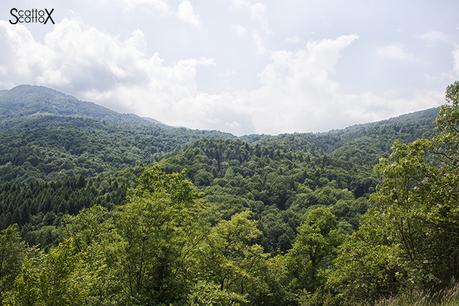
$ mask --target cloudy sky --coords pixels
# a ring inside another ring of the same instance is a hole
[[[236,134],[322,131],[385,118],[442,104],[445,87],[459,76],[459,1],[389,0],[382,1],[354,0],[345,1],[293,0],[115,0],[41,1],[1,0],[0,5],[0,88],[7,89],[19,84],[34,84],[48,86],[122,112],[130,112],[156,119],[171,125],[203,129],[216,129]],[[53,17],[57,24],[10,25],[12,7],[20,9],[37,8],[54,8]]]

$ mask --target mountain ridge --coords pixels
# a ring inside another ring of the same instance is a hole
[[[30,116],[49,115],[66,116],[89,118],[100,120],[107,120],[119,123],[136,124],[144,125],[153,124],[167,127],[166,125],[152,118],[147,119],[131,113],[120,113],[98,104],[91,102],[80,100],[75,97],[45,86],[25,85],[19,85],[0,94],[0,118],[16,117],[21,116],[25,117]]]
[[[51,115],[80,117],[101,120],[110,120],[118,123],[147,125],[152,124],[167,128],[173,128],[195,130],[187,127],[170,126],[153,118],[140,116],[133,113],[121,113],[101,105],[94,102],[81,100],[74,96],[45,86],[23,84],[14,87],[8,90],[0,90],[0,119],[4,120],[9,116],[28,116]],[[256,138],[265,137],[283,137],[287,135],[312,135],[338,134],[344,132],[349,132],[356,129],[361,129],[370,128],[376,125],[407,119],[426,117],[430,120],[438,111],[438,107],[433,107],[380,120],[364,123],[354,124],[346,127],[320,132],[304,132],[282,133],[273,135],[269,134],[258,133],[242,135],[238,137],[249,141]],[[36,107],[12,114],[13,111],[17,111],[26,106],[26,102]],[[215,130],[199,130],[202,131],[213,131],[229,134],[231,133]],[[17,107],[8,110],[6,105],[12,105]],[[37,107],[45,108],[43,112],[39,112]],[[44,99],[48,104],[42,103]],[[38,101],[37,101],[37,97],[43,100]],[[24,100],[18,100],[19,97]]]
[[[240,142],[252,146],[262,146],[272,151],[285,151],[302,153],[309,152],[320,154],[341,156],[342,162],[353,163],[358,159],[364,160],[367,168],[390,150],[392,143],[397,139],[408,142],[434,133],[434,119],[438,109],[430,109],[377,122],[352,126],[344,129],[323,133],[299,133],[275,135],[252,135],[237,137],[231,134],[217,131],[195,130],[168,126],[145,119],[133,114],[121,114],[94,103],[81,101],[76,98],[46,87],[22,85],[0,94],[0,182],[59,179],[68,176],[82,175],[86,177],[93,176],[108,171],[113,171],[124,167],[143,166],[153,163],[168,155],[175,153],[199,140],[208,140],[200,145],[220,146],[219,140],[230,140],[222,144],[237,148],[246,146]],[[205,151],[198,144],[195,152]],[[375,149],[369,151],[368,145]]]

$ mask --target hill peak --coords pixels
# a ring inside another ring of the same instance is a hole
[[[72,96],[45,86],[29,85],[23,85],[19,85],[11,89],[0,92],[0,117],[7,118],[34,116],[40,115],[44,116],[48,115],[57,116],[82,117],[100,120],[104,120],[113,121],[117,123],[124,123],[148,125],[161,123],[153,119],[148,120],[132,114],[124,114],[118,113],[103,106],[90,102],[82,101]]]

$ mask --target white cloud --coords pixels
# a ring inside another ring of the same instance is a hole
[[[188,0],[184,0],[179,4],[178,9],[177,16],[179,20],[183,22],[188,23],[194,26],[199,26],[200,22],[199,21],[199,16],[195,14],[192,4]]]
[[[2,53],[0,64],[4,71],[0,76],[0,83],[4,88],[21,83],[41,84],[69,92],[83,98],[95,101],[118,110],[153,116],[172,123],[179,123],[169,111],[174,108],[174,103],[184,97],[196,95],[196,66],[214,64],[210,59],[195,59],[181,60],[171,65],[165,65],[159,55],[147,56],[144,52],[145,41],[142,32],[138,30],[124,41],[74,20],[65,19],[47,34],[42,42],[35,40],[27,28],[20,26],[12,27],[4,21],[0,21],[0,46]],[[184,112],[179,110],[178,117],[185,116]]]
[[[440,43],[448,43],[449,40],[447,35],[445,33],[438,31],[430,31],[422,34],[418,35],[418,38],[426,43],[427,45],[432,46],[435,44]]]
[[[319,131],[342,127],[359,122],[366,122],[428,107],[440,102],[442,97],[428,92],[419,92],[408,100],[386,95],[382,96],[370,92],[356,93],[346,93],[334,79],[335,68],[344,50],[357,39],[357,35],[346,35],[333,39],[326,39],[310,42],[295,51],[265,51],[271,58],[259,75],[259,84],[255,89],[212,94],[199,90],[197,84],[197,71],[200,66],[216,64],[210,59],[185,59],[167,65],[158,54],[148,55],[145,50],[146,43],[143,33],[138,30],[125,39],[115,37],[75,20],[64,19],[41,40],[36,40],[25,26],[12,26],[0,20],[0,48],[2,52],[0,59],[0,87],[9,87],[23,83],[39,84],[52,87],[124,112],[132,112],[160,120],[167,124],[206,129],[218,129],[238,134],[251,133],[269,133]]]
[[[343,50],[358,39],[358,35],[346,35],[333,39],[325,39],[307,43],[304,47],[292,52],[280,50],[271,53],[271,60],[259,75],[260,86],[253,90],[238,93],[228,98],[230,105],[240,113],[246,113],[251,120],[255,132],[272,133],[303,131],[320,131],[347,126],[356,123],[368,122],[385,118],[398,114],[426,108],[439,103],[442,98],[434,93],[419,93],[408,99],[403,99],[388,95],[380,96],[370,92],[356,93],[346,93],[334,79],[335,68],[341,56]]]
[[[405,50],[403,46],[394,44],[392,44],[380,48],[377,50],[377,54],[382,57],[386,59],[402,61],[413,59],[413,56],[406,51]]]

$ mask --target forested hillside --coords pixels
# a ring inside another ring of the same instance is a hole
[[[166,153],[176,150],[185,144],[201,138],[230,138],[232,135],[214,131],[202,131],[170,127],[151,119],[146,119],[130,114],[120,114],[93,103],[81,101],[73,97],[45,87],[23,85],[0,93],[0,228],[15,223],[21,225],[28,241],[46,245],[55,240],[56,234],[53,226],[63,213],[77,213],[80,209],[95,204],[114,205],[122,202],[128,186],[132,186],[139,168],[153,163]],[[33,229],[37,229],[38,233],[30,233]]]
[[[225,137],[232,137],[231,135],[213,131],[202,131],[170,127],[151,119],[146,119],[130,114],[120,114],[93,103],[80,101],[75,98],[45,87],[22,85],[0,94],[0,182],[16,182],[39,181],[65,178],[69,176],[81,175],[86,177],[128,166],[149,165],[165,153],[174,151],[182,145],[200,138]]]
[[[123,115],[42,87],[22,86],[0,93],[0,212],[2,268],[0,272],[0,289],[4,304],[19,305],[302,305],[351,305],[371,303],[425,289],[427,298],[434,292],[448,287],[459,276],[458,261],[459,149],[459,82],[447,89],[447,105],[383,121],[318,134],[252,135],[237,138],[228,134],[169,127],[158,122],[131,115]],[[444,297],[438,294],[430,301],[437,302]]]

